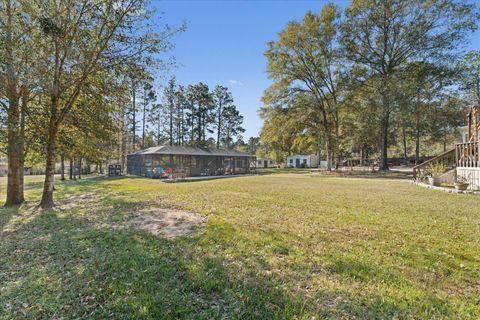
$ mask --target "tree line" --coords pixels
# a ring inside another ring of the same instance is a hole
[[[166,144],[178,146],[186,146],[220,148],[230,148],[234,146],[236,137],[240,137],[245,130],[242,126],[243,122],[243,117],[235,105],[232,95],[228,88],[220,85],[215,86],[213,90],[209,89],[208,85],[201,83],[186,86],[178,85],[174,76],[168,82],[164,89],[159,103],[153,101],[149,104],[144,101],[143,107],[142,134],[141,148],[145,148],[155,145]],[[150,93],[153,98],[156,93]]]
[[[23,175],[27,166],[35,165],[45,167],[45,182],[40,207],[47,208],[53,207],[54,174],[59,171],[63,181],[69,164],[70,179],[80,178],[83,170],[88,173],[91,164],[97,166],[99,173],[112,159],[126,168],[126,156],[131,152],[161,144],[184,146],[227,148],[242,146],[243,117],[235,106],[231,92],[226,87],[218,85],[212,90],[204,83],[185,86],[177,84],[175,78],[170,79],[159,95],[156,91],[155,78],[161,78],[175,62],[165,54],[173,47],[172,36],[186,30],[186,25],[161,27],[152,20],[154,12],[150,11],[147,0],[130,0],[124,1],[106,0],[57,1],[5,0],[0,3],[0,126],[0,146],[7,157],[8,167],[6,206],[15,206],[24,202]]]
[[[65,159],[70,159],[70,164],[81,167],[82,163],[100,163],[117,153],[119,158],[135,148],[137,141],[136,127],[127,135],[132,119],[136,119],[138,94],[147,94],[141,102],[147,104],[150,98],[148,86],[139,85],[156,72],[164,72],[173,62],[166,54],[173,46],[171,40],[174,35],[185,30],[185,25],[159,27],[152,19],[153,14],[146,0],[106,1],[89,0],[67,1],[3,0],[0,4],[0,116],[1,123],[0,143],[8,162],[7,193],[6,206],[15,206],[24,202],[23,183],[25,164],[42,162],[45,169],[44,185],[40,207],[47,208],[53,207],[54,176],[56,163],[60,160],[64,180]]]
[[[377,157],[380,170],[388,170],[388,152],[402,153],[408,162],[412,141],[414,145],[414,161],[419,162],[421,144],[427,139],[442,141],[445,150],[452,139],[452,134],[464,119],[466,105],[479,100],[479,54],[475,52],[462,56],[461,51],[470,33],[477,29],[478,9],[473,1],[439,0],[386,0],[374,1],[354,0],[343,11],[333,4],[326,4],[319,13],[307,12],[302,21],[292,21],[280,32],[277,40],[269,42],[265,55],[267,59],[267,72],[273,83],[265,92],[263,98],[264,106],[259,110],[264,122],[261,134],[263,152],[281,160],[289,153],[310,151],[320,153],[327,162],[327,169],[340,165],[342,159],[357,155],[362,160]]]

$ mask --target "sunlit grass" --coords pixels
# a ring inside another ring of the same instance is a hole
[[[281,173],[272,175],[243,177],[188,183],[166,184],[159,181],[132,177],[111,179],[99,177],[56,183],[56,197],[60,205],[53,211],[41,212],[33,206],[40,198],[41,179],[27,182],[27,204],[20,209],[0,210],[0,318],[97,318],[204,319],[217,318],[264,319],[356,318],[480,318],[480,197],[445,193],[419,188],[405,180],[390,180],[382,174],[375,179],[358,177],[312,176],[308,173]],[[141,208],[156,206],[191,210],[209,218],[205,229],[193,237],[168,240],[119,226]]]

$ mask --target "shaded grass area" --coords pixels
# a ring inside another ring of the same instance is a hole
[[[58,204],[54,211],[41,212],[32,204],[40,199],[41,183],[27,181],[27,204],[18,209],[0,209],[0,319],[99,318],[138,319],[309,319],[313,316],[324,318],[480,318],[480,197],[449,194],[418,188],[402,180],[370,179],[280,173],[274,175],[256,176],[166,185],[160,181],[131,177],[110,179],[100,177],[56,183]],[[209,218],[205,229],[195,236],[168,240],[122,226],[138,209],[147,207],[172,207],[196,212]]]

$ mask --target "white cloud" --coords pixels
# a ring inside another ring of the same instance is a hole
[[[240,82],[242,81],[234,80],[229,80],[229,84],[234,85],[244,86],[244,83]]]

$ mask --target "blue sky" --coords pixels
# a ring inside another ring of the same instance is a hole
[[[262,104],[260,100],[264,90],[271,84],[265,72],[266,62],[263,54],[268,41],[276,39],[279,32],[292,20],[300,20],[307,10],[320,11],[323,5],[331,1],[189,1],[165,1],[153,0],[152,4],[158,12],[165,12],[164,18],[159,23],[166,23],[179,26],[184,20],[187,24],[187,31],[174,38],[175,47],[172,52],[179,66],[169,72],[175,75],[178,83],[187,85],[202,81],[212,88],[218,84],[229,87],[233,94],[235,103],[244,117],[245,139],[258,135],[262,124],[257,111]],[[470,48],[480,49],[480,31],[472,35]],[[349,4],[348,0],[333,1],[343,7]]]

